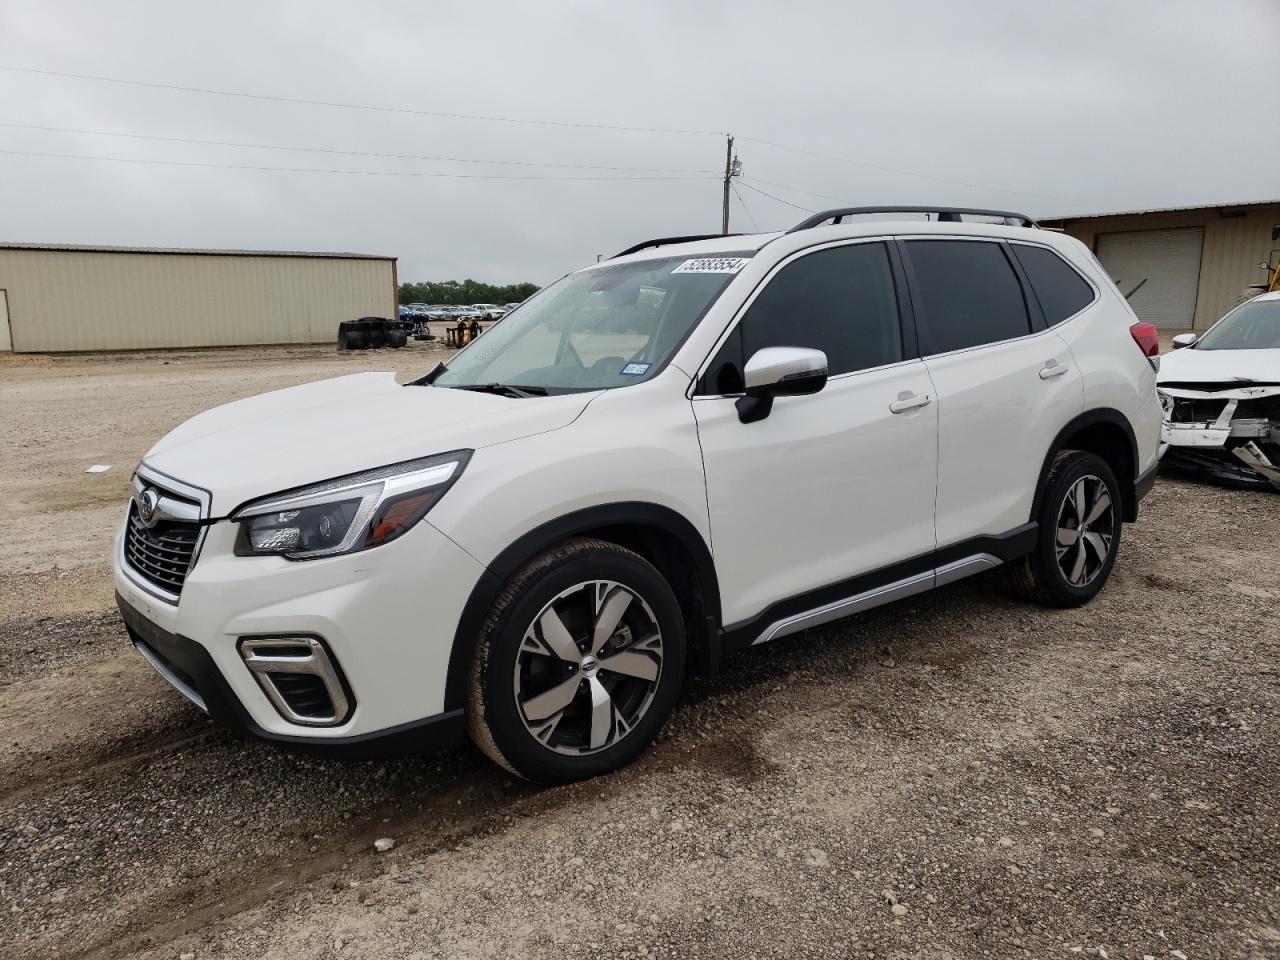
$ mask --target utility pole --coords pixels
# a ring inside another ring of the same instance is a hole
[[[727,137],[726,152],[726,162],[723,183],[722,221],[722,234],[727,235],[729,231],[730,186],[732,177],[740,171],[740,162],[735,158],[733,152],[734,138],[730,133]]]

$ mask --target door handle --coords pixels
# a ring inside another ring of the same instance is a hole
[[[926,406],[933,401],[929,394],[913,394],[908,391],[903,391],[896,400],[890,403],[889,407],[891,414],[900,414],[908,411]]]
[[[1046,380],[1063,375],[1068,371],[1067,365],[1060,363],[1054,359],[1049,359],[1039,372],[1039,376],[1042,380]]]

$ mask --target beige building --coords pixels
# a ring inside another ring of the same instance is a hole
[[[367,316],[397,316],[396,258],[354,254],[150,249],[0,244],[0,349],[21,352],[85,351],[335,342],[340,321]]]
[[[1139,317],[1168,330],[1204,330],[1237,304],[1247,287],[1265,282],[1266,274],[1259,263],[1276,264],[1280,248],[1280,200],[1236,204],[1129,212],[1040,221],[1044,227],[1060,227],[1090,247],[1124,294],[1131,294],[1129,302]]]

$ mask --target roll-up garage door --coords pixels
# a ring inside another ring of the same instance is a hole
[[[1190,329],[1193,325],[1200,270],[1203,229],[1196,227],[1099,234],[1097,241],[1097,256],[1124,295],[1138,287],[1128,302],[1139,318],[1164,328]]]

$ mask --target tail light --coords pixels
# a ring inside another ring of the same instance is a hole
[[[1157,357],[1159,350],[1159,336],[1157,328],[1149,322],[1140,322],[1130,326],[1129,331],[1134,341],[1145,356],[1150,359]]]

